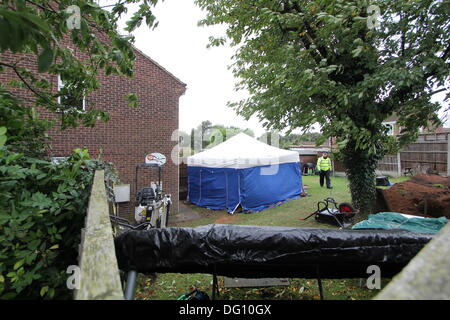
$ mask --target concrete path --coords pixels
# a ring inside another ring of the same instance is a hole
[[[201,217],[199,213],[195,211],[192,207],[194,205],[188,204],[188,203],[184,201],[180,201],[179,204],[179,210],[178,214],[174,215],[169,219],[170,223],[170,224],[175,223],[190,221],[200,219]]]

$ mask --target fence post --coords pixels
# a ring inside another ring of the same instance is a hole
[[[397,172],[399,178],[402,174],[401,173],[401,156],[399,151],[397,154]]]
[[[419,252],[400,273],[395,276],[389,283],[374,299],[377,300],[446,300],[450,299],[450,275],[448,272],[448,267],[450,263],[450,256],[448,253],[450,249],[450,224],[448,224],[425,246]]]
[[[85,227],[82,231],[82,238],[79,255],[80,281],[80,287],[74,293],[75,300],[121,300],[124,298],[115,250],[113,235],[109,214],[109,210],[104,178],[104,170],[95,171],[94,179],[89,201],[85,223]]]

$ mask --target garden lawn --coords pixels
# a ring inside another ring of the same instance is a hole
[[[314,216],[305,221],[298,220],[317,210],[317,202],[328,197],[334,198],[338,203],[351,201],[347,179],[343,177],[332,177],[333,189],[321,188],[318,181],[318,176],[303,176],[303,184],[309,196],[296,199],[260,212],[250,214],[238,213],[231,215],[224,210],[218,210],[214,211],[188,204],[190,208],[198,213],[201,218],[196,220],[170,225],[178,227],[193,227],[210,224],[225,224],[275,226],[326,228],[335,228],[330,225],[316,223]],[[173,300],[195,288],[207,292],[211,297],[212,276],[207,274],[158,274],[156,278],[139,275],[136,299],[158,299]],[[218,277],[220,299],[230,300],[237,299],[279,299],[283,300],[302,299],[319,299],[317,280],[305,279],[290,279],[290,286],[263,288],[223,288],[223,277]],[[370,290],[363,286],[365,280],[361,282],[360,279],[340,279],[338,280],[322,280],[325,299],[372,299],[380,290]],[[390,178],[391,183],[406,181],[405,177]],[[389,279],[382,279],[382,288],[388,283]],[[365,219],[365,217],[357,217],[357,221]]]

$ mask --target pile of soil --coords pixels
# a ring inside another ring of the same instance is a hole
[[[444,177],[436,175],[418,174],[408,181],[396,184],[388,189],[382,190],[382,194],[388,211],[396,212],[413,215],[427,217],[445,217],[450,218],[450,177]]]

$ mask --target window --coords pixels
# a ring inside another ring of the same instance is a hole
[[[86,100],[84,96],[82,99],[77,99],[75,96],[70,94],[70,89],[70,88],[66,88],[69,92],[69,93],[64,96],[62,96],[58,97],[58,103],[64,106],[65,106],[64,110],[75,109],[81,112],[86,110]],[[62,81],[60,76],[58,74],[58,93],[63,88],[65,88],[65,86],[63,81]]]
[[[388,129],[387,134],[388,135],[393,136],[394,134],[394,130],[395,122],[384,122],[383,125]]]

